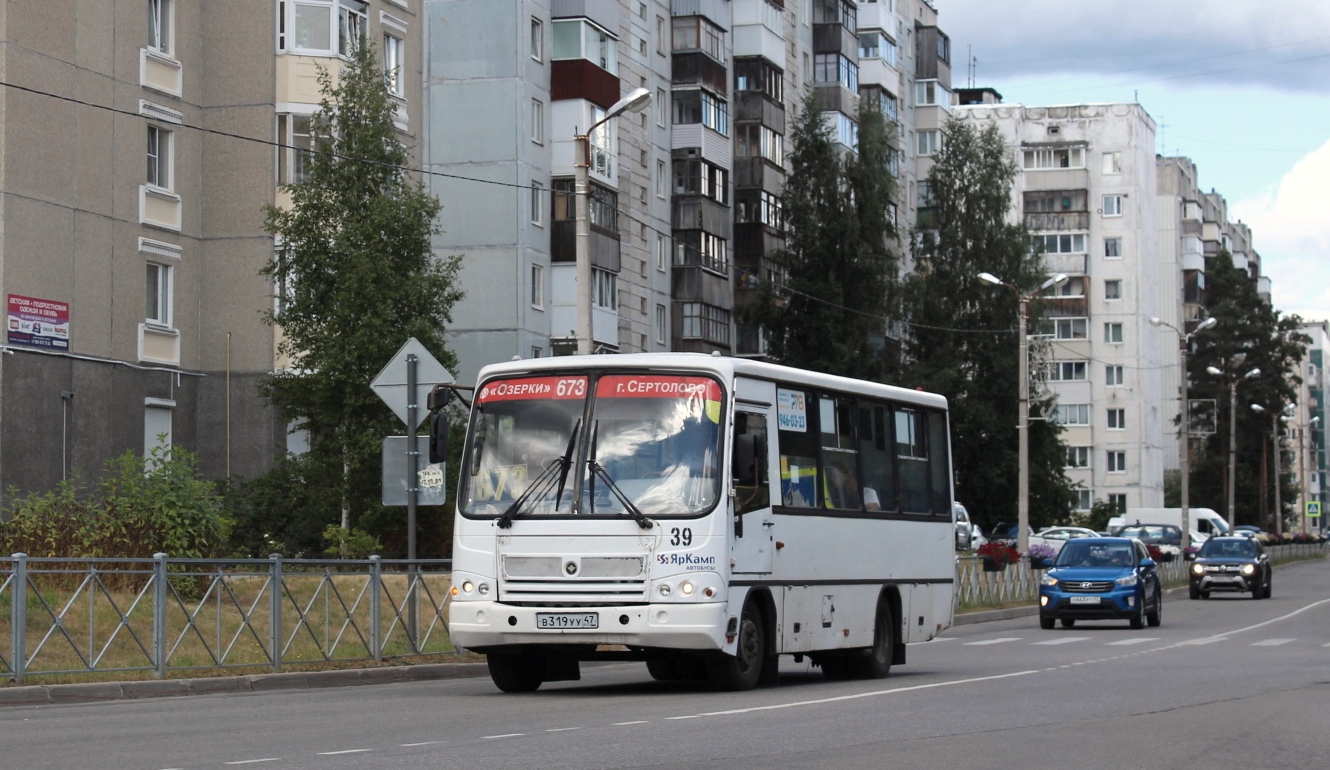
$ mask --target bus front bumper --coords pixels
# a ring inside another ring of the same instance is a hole
[[[532,607],[508,605],[490,601],[456,601],[451,604],[448,628],[451,641],[456,647],[477,648],[513,645],[605,645],[715,651],[727,648],[724,632],[729,618],[727,603],[669,604],[581,607]],[[594,615],[594,627],[558,627],[589,625]]]

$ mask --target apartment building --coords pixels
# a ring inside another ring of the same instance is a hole
[[[1327,489],[1326,425],[1326,377],[1324,369],[1330,349],[1330,322],[1318,321],[1301,324],[1300,331],[1312,338],[1300,371],[1303,380],[1299,388],[1298,404],[1292,420],[1285,426],[1285,448],[1293,457],[1292,475],[1297,479],[1301,494],[1298,503],[1293,509],[1300,515],[1306,512],[1305,502],[1319,503],[1319,517],[1307,517],[1304,527],[1310,532],[1330,530],[1330,525],[1326,524],[1325,506],[1330,502],[1330,489]],[[1304,524],[1295,517],[1296,526],[1300,532]]]
[[[0,280],[8,306],[8,331],[0,361],[0,489],[47,489],[78,470],[89,480],[122,451],[151,452],[156,445],[180,445],[198,453],[207,476],[254,475],[269,467],[286,443],[285,426],[257,394],[256,384],[275,367],[275,333],[260,317],[273,304],[273,289],[259,271],[273,256],[273,239],[263,231],[266,205],[281,202],[276,185],[300,177],[300,154],[273,147],[278,140],[297,145],[308,142],[308,118],[317,103],[316,65],[335,66],[355,39],[372,40],[390,56],[385,71],[399,89],[402,136],[411,142],[421,118],[419,0],[126,0],[72,0],[65,3],[7,2],[0,34],[6,86],[0,93]]]
[[[460,382],[472,381],[482,365],[496,360],[570,353],[576,348],[577,304],[573,201],[574,137],[601,119],[616,100],[639,87],[653,94],[651,107],[610,120],[591,135],[589,212],[593,348],[602,353],[671,350],[762,356],[766,350],[759,330],[740,321],[740,310],[768,282],[781,280],[774,257],[784,248],[783,186],[789,168],[785,158],[787,131],[807,90],[812,88],[829,130],[848,153],[857,143],[857,100],[870,97],[898,127],[902,228],[912,221],[916,177],[913,122],[917,113],[936,128],[950,102],[949,43],[936,27],[937,13],[928,0],[530,0],[499,4],[477,0],[427,0],[426,161],[434,191],[444,203],[437,252],[465,255],[462,279],[466,297],[456,308],[448,342],[461,361]],[[917,100],[914,83],[921,73],[933,85]]]
[[[1067,476],[1083,488],[1076,508],[1086,511],[1095,500],[1107,500],[1123,510],[1163,505],[1164,433],[1172,430],[1164,410],[1164,373],[1176,365],[1176,338],[1168,340],[1147,319],[1173,316],[1174,296],[1165,275],[1175,269],[1160,259],[1159,208],[1156,203],[1155,123],[1138,104],[1108,104],[1037,107],[985,103],[954,106],[952,114],[981,128],[990,122],[997,125],[1012,147],[1020,172],[1013,190],[1012,212],[1022,217],[1044,253],[1049,274],[1065,273],[1069,279],[1055,290],[1055,296],[1040,300],[1043,321],[1032,333],[1042,339],[1044,383],[1057,397],[1057,411],[1047,416],[1065,426]]]

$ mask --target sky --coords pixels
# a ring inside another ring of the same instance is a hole
[[[1199,187],[1219,192],[1228,202],[1230,219],[1249,224],[1264,273],[1272,280],[1272,299],[1275,309],[1311,320],[1330,320],[1330,0],[932,0],[939,13],[938,25],[951,39],[953,87],[971,84],[970,57],[975,58],[973,85],[997,89],[1006,103],[1040,106],[1094,102],[1140,102],[1157,124],[1157,153],[1188,156],[1197,164]]]

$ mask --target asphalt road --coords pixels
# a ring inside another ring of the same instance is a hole
[[[463,768],[467,770],[587,768],[861,769],[900,768],[1074,768],[1078,770],[1141,768],[1323,768],[1330,756],[1330,564],[1329,560],[1277,567],[1272,600],[1255,601],[1244,595],[1166,602],[1162,627],[1131,631],[1125,622],[1080,622],[1076,628],[1041,631],[1035,617],[960,626],[938,641],[909,647],[909,662],[883,681],[831,682],[809,667],[784,660],[780,685],[745,693],[713,693],[700,686],[653,682],[639,663],[584,667],[582,681],[550,684],[530,695],[501,695],[486,678],[361,687],[0,709],[0,768],[274,768]]]

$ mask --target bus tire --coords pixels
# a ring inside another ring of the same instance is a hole
[[[511,693],[532,692],[539,688],[543,682],[545,670],[545,663],[543,658],[534,655],[496,653],[487,655],[487,667],[494,683],[501,691]]]
[[[707,660],[708,678],[715,689],[727,691],[741,691],[753,689],[760,681],[767,656],[765,625],[761,613],[753,602],[746,602],[739,620],[736,656],[722,655]]]
[[[875,617],[873,646],[868,649],[866,655],[858,661],[860,678],[871,679],[880,679],[889,676],[896,639],[896,628],[894,616],[890,605],[885,595],[881,595],[878,600]]]
[[[655,681],[675,681],[683,678],[680,672],[675,660],[670,658],[655,658],[646,660],[646,665],[648,672]]]

